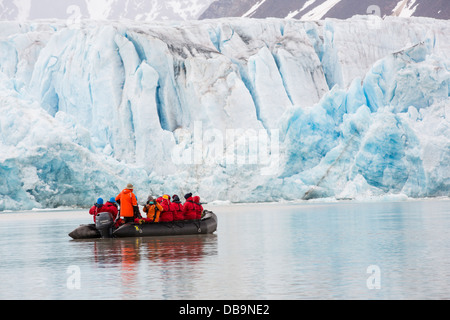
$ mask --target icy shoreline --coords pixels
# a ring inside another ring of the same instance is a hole
[[[321,204],[325,205],[354,204],[388,203],[403,202],[417,202],[450,201],[450,197],[418,198],[410,198],[402,196],[390,195],[392,196],[386,196],[362,199],[357,200],[353,199],[334,199],[330,198],[307,200],[282,200],[278,202],[238,203],[232,203],[228,201],[213,201],[204,205],[205,209],[210,210],[214,210],[214,208],[223,209],[228,207],[231,208],[235,207],[282,206],[321,205]],[[3,214],[11,214],[26,213],[30,214],[67,212],[72,213],[79,212],[84,215],[88,211],[89,207],[60,207],[56,208],[34,208],[30,210],[8,210],[0,211],[0,216]]]

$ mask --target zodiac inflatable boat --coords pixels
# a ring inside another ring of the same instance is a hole
[[[127,223],[116,229],[113,228],[114,221],[109,213],[105,212],[96,216],[96,224],[81,225],[70,233],[69,236],[74,239],[116,238],[131,237],[165,236],[182,235],[207,234],[214,233],[217,228],[217,217],[213,212],[205,210],[202,219],[198,220],[186,220],[170,222],[149,223],[143,224],[131,223]]]

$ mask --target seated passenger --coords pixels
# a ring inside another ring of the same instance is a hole
[[[194,203],[196,214],[196,219],[201,219],[202,214],[203,212],[203,208],[200,202],[200,197],[198,196],[196,196],[192,198]]]
[[[185,204],[183,206],[184,219],[187,220],[192,220],[196,219],[196,215],[195,206],[194,201],[193,203],[192,193],[189,193],[184,196],[186,200]]]
[[[149,196],[147,202],[148,203],[144,206],[143,211],[147,214],[147,218],[145,220],[144,218],[145,222],[159,222],[160,218],[160,215],[163,210],[163,207],[151,196]]]
[[[107,201],[104,205],[104,211],[110,212],[113,216],[113,219],[116,220],[118,213],[118,208],[114,197],[111,197],[109,201]]]
[[[118,210],[118,206],[115,200],[115,197],[111,197],[109,201],[107,201],[104,205],[104,210],[111,213],[115,222],[115,226],[117,227],[121,224],[119,224]]]
[[[162,222],[172,222],[173,220],[173,213],[174,212],[170,211],[170,196],[168,195],[163,195],[161,205],[163,209],[163,210],[160,215],[159,221]]]
[[[172,211],[174,221],[177,221],[184,220],[183,206],[180,200],[178,195],[173,195],[171,204],[170,205],[170,211]]]
[[[89,214],[93,215],[93,219],[94,223],[96,222],[96,218],[97,214],[103,212],[107,210],[104,210],[103,200],[102,198],[98,198],[96,203],[90,208],[89,213]]]

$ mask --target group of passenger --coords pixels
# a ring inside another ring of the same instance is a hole
[[[89,213],[94,216],[93,217],[94,223],[96,222],[96,217],[99,213],[104,212],[110,212],[113,218],[115,222],[116,221],[118,214],[118,207],[114,197],[111,197],[110,200],[105,203],[104,202],[103,198],[98,198],[96,203],[90,208]]]
[[[203,211],[203,207],[200,203],[200,196],[192,197],[192,192],[185,195],[185,202],[183,205],[181,202],[178,195],[171,196],[166,194],[160,197],[156,198],[149,196],[143,210],[147,214],[147,218],[140,218],[138,222],[168,222],[184,220],[200,219]]]
[[[110,198],[110,200],[104,204],[102,198],[98,198],[96,203],[91,208],[89,212],[93,217],[95,223],[97,214],[104,212],[109,212],[114,220],[116,227],[128,222],[143,223],[154,223],[201,219],[203,208],[200,202],[200,197],[189,193],[184,196],[185,200],[185,204],[182,204],[178,195],[171,196],[167,194],[156,198],[149,196],[146,203],[143,208],[143,212],[146,213],[146,219],[141,215],[136,197],[133,191],[133,184],[128,184],[126,188],[120,192],[120,194],[115,197]]]

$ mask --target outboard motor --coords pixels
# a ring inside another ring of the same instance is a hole
[[[96,217],[96,227],[98,231],[99,231],[102,238],[112,238],[112,228],[114,224],[114,221],[112,216],[111,213],[107,212],[100,212]]]
[[[202,213],[201,220],[205,220],[211,218],[213,212],[208,210],[204,210]]]

